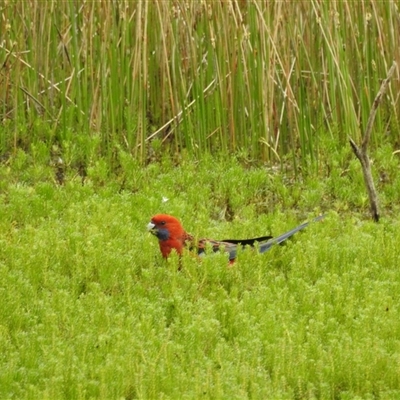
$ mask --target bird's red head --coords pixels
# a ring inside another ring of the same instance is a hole
[[[166,258],[171,252],[174,248],[178,254],[183,254],[182,253],[186,238],[186,234],[179,220],[172,216],[165,214],[158,214],[153,216],[150,222],[147,226],[148,230],[154,235],[158,238],[160,248],[162,255]]]

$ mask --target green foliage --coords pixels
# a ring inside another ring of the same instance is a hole
[[[347,143],[349,135],[359,141],[376,93],[392,61],[399,59],[399,10],[393,2],[267,2],[161,2],[61,2],[57,0],[37,3],[5,1],[0,4],[0,197],[0,398],[13,399],[208,398],[212,399],[395,398],[400,397],[399,367],[399,225],[397,219],[400,188],[398,142],[398,80],[393,79],[378,111],[371,144],[372,160],[383,216],[379,225],[362,220],[369,207],[361,171]],[[239,251],[236,264],[229,269],[225,254],[215,254],[201,261],[189,254],[162,260],[157,242],[144,228],[153,214],[162,212],[178,216],[193,235],[218,238],[278,235],[319,213],[328,212],[326,219],[263,255],[247,250]]]
[[[111,161],[116,143],[143,163],[152,158],[154,147],[176,154],[185,149],[199,158],[208,152],[238,153],[245,151],[251,159],[278,162],[288,161],[295,168],[318,169],[320,141],[328,135],[341,147],[345,144],[349,135],[358,141],[365,126],[374,97],[393,60],[399,60],[399,11],[394,2],[380,1],[358,2],[350,7],[347,2],[307,1],[265,3],[256,1],[201,2],[173,1],[150,2],[120,1],[115,3],[99,2],[66,2],[54,0],[44,4],[9,1],[0,4],[0,37],[0,80],[4,88],[0,92],[0,153],[29,149],[31,144],[42,140],[49,147],[86,141],[88,136],[98,136],[100,153]],[[377,115],[373,145],[388,142],[396,145],[397,135],[382,135],[399,130],[398,81],[394,78]]]
[[[400,317],[397,305],[399,301],[399,223],[383,217],[380,224],[363,221],[359,214],[346,212],[349,207],[367,211],[367,205],[360,201],[363,184],[360,173],[345,154],[331,154],[320,163],[333,162],[323,179],[292,180],[283,173],[263,167],[243,165],[236,159],[205,157],[196,163],[188,157],[178,165],[166,157],[143,168],[132,156],[122,150],[117,153],[120,173],[115,177],[105,163],[93,159],[84,180],[71,168],[66,168],[64,184],[58,186],[46,147],[37,146],[31,156],[21,150],[0,165],[1,183],[0,206],[0,288],[3,305],[0,309],[0,398],[30,398],[239,398],[397,398],[400,394],[398,367]],[[225,254],[215,254],[200,261],[185,253],[180,265],[176,255],[167,261],[161,259],[156,239],[144,230],[152,214],[164,212],[178,216],[193,234],[219,238],[283,233],[304,220],[330,209],[326,219],[309,227],[284,246],[276,246],[263,256],[247,249],[239,252],[236,264],[229,269]],[[398,195],[391,186],[399,188],[398,161],[388,145],[375,156],[393,184],[381,187],[385,202],[391,205]],[[65,164],[72,163],[75,157],[72,151]]]

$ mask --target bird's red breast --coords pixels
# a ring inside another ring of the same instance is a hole
[[[172,216],[165,214],[158,214],[153,217],[148,225],[148,230],[158,238],[161,252],[164,258],[167,258],[173,249],[181,256],[184,247],[187,241],[192,241],[193,237],[185,231],[178,219]]]

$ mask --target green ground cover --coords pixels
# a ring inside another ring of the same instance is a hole
[[[0,399],[400,399],[399,232],[399,81],[397,68],[379,105],[369,147],[380,204],[380,224],[371,223],[361,169],[347,142],[350,137],[360,144],[376,93],[393,62],[400,63],[400,18],[398,1],[134,1],[1,1],[0,5]],[[251,251],[241,251],[233,268],[227,268],[226,256],[217,254],[200,261],[185,253],[179,271],[177,257],[162,261],[155,238],[145,231],[150,218],[158,212],[176,215],[195,236],[240,238],[282,233],[324,212],[324,221],[308,227],[283,246],[276,246],[263,256]]]
[[[169,158],[143,168],[131,159],[121,170],[120,176],[112,176],[101,162],[93,163],[82,186],[81,178],[72,170],[66,173],[63,187],[56,184],[53,166],[33,163],[33,158],[21,152],[1,165],[0,272],[1,303],[0,312],[0,398],[130,399],[141,398],[298,398],[390,398],[400,397],[400,322],[399,221],[389,217],[399,209],[393,203],[399,183],[398,176],[388,185],[379,185],[384,211],[380,224],[369,221],[361,173],[354,162],[336,161],[337,174],[293,180],[284,173],[260,166],[245,166],[236,159],[205,158],[196,164],[188,157],[175,166]],[[241,252],[233,268],[228,268],[225,255],[217,255],[198,261],[186,253],[180,272],[176,256],[166,262],[160,257],[156,240],[145,229],[150,217],[159,211],[178,216],[192,233],[216,238],[279,234],[322,212],[328,213],[326,219],[309,227],[286,244],[261,255],[249,250]],[[396,171],[397,161],[388,153],[377,156],[389,177]]]

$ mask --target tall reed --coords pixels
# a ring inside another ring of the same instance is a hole
[[[45,2],[20,2],[4,1],[0,6],[0,112],[1,116],[0,143],[2,153],[21,147],[28,149],[36,140],[63,147],[68,142],[88,143],[92,138],[100,139],[97,152],[112,158],[116,143],[141,161],[145,161],[154,145],[163,151],[179,152],[185,149],[197,156],[207,152],[241,153],[253,159],[280,161],[290,154],[305,165],[317,162],[321,140],[331,137],[339,145],[345,144],[349,135],[357,139],[364,128],[374,96],[393,60],[400,61],[400,14],[395,1],[322,2],[317,0],[268,2],[231,0],[222,2],[206,1],[197,2],[173,1],[67,2],[53,0]],[[398,105],[399,80],[397,73],[376,120],[374,145],[386,140],[396,143],[400,109]]]

